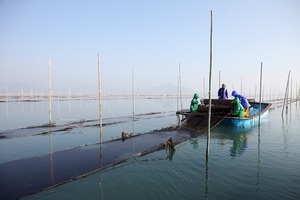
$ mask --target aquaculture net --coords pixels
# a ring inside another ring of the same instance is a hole
[[[181,127],[194,130],[204,133],[205,133],[209,130],[208,129],[209,109],[207,100],[204,100],[204,104],[201,104],[197,110],[193,112],[186,111],[178,112],[176,113],[178,114],[182,114],[185,118],[181,120],[183,122]],[[211,115],[210,128],[212,128],[219,124],[227,115],[231,111],[232,107],[231,100],[213,100],[212,102],[211,111]]]

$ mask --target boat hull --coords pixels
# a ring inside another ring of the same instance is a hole
[[[272,104],[268,103],[261,103],[261,113],[259,117],[259,108],[260,104],[258,103],[252,102],[254,103],[249,103],[251,104],[250,117],[243,118],[235,117],[225,117],[225,119],[221,121],[220,125],[232,125],[240,127],[249,127],[256,126],[259,122],[260,119],[264,119],[268,117],[268,112]]]

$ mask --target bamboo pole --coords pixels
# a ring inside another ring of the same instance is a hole
[[[177,110],[178,112],[180,108],[179,107],[179,77],[177,77]]]
[[[256,95],[257,85],[255,85],[254,96],[254,101],[256,99]]]
[[[283,115],[284,109],[287,99],[285,98],[287,98],[288,90],[289,82],[290,72],[289,70],[288,76],[286,88],[284,100],[283,105],[282,114],[280,115]]]
[[[208,127],[207,140],[206,157],[206,161],[208,161],[209,154],[210,142],[210,132],[211,116],[211,82],[212,66],[212,43],[213,21],[213,12],[211,9],[211,21],[210,38],[210,63],[209,80],[209,102],[208,119]]]
[[[180,93],[180,99],[181,111],[183,109],[182,100],[182,87],[181,83],[182,85],[181,78],[181,67],[179,62],[179,83],[180,89],[179,87]]]
[[[295,93],[296,99],[296,106],[297,108],[298,96],[298,92],[297,94],[298,88],[297,90],[298,86],[296,81],[296,95]]]
[[[221,86],[221,80],[220,69],[219,72],[219,89]]]
[[[242,79],[242,75],[241,77],[241,94],[243,94],[243,88],[242,81],[243,83]]]
[[[6,86],[6,90],[5,94],[6,102],[8,102],[8,86]]]
[[[135,132],[135,128],[134,124],[135,120],[134,121],[135,111],[135,101],[134,86],[134,72],[132,69],[132,110],[133,114],[132,123],[132,132],[133,136]],[[132,138],[132,152],[133,154],[135,150],[134,149],[134,138]]]
[[[101,90],[101,83],[100,68],[100,53],[98,53],[98,90],[99,106],[99,118],[100,134],[100,144],[102,141],[102,105]]]
[[[100,169],[100,182],[99,182],[101,189],[101,199],[104,199],[104,195],[102,185],[103,180],[102,169],[102,137],[102,108],[101,85],[100,62],[100,53],[98,53],[98,90],[99,108],[99,119],[100,137]]]
[[[290,93],[290,109],[291,111],[292,98],[292,87],[293,83],[292,85],[293,81],[292,83],[293,80],[291,76],[291,80],[290,87],[291,85],[290,91],[291,95]]]
[[[52,122],[52,96],[51,89],[52,91],[51,85],[52,87],[52,80],[51,82],[52,77],[51,72],[52,74],[51,69],[51,59],[49,59],[49,67],[48,65],[49,71],[49,75],[48,73],[49,77],[48,88],[48,92],[49,108],[49,126],[51,126]]]
[[[24,95],[23,86],[21,90],[21,94],[22,108],[22,114],[24,111]],[[43,105],[43,104],[42,103],[42,105]]]
[[[135,102],[134,99],[135,101],[134,94],[135,96],[134,91],[134,72],[132,69],[132,102],[133,116],[134,118],[135,112]]]
[[[6,85],[6,95],[5,93],[6,99],[6,116],[8,119],[8,88]]]
[[[203,89],[204,99],[206,96],[205,83],[205,77],[203,77]]]
[[[260,89],[259,104],[259,126],[260,124],[261,112],[261,108],[262,94],[262,76],[263,62],[261,62],[260,78]]]

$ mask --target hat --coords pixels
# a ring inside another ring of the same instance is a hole
[[[234,90],[233,92],[232,90],[232,96],[236,96],[237,94],[238,93]]]

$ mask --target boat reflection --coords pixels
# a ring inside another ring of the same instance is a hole
[[[219,126],[213,129],[213,130],[215,134],[215,137],[218,137],[224,145],[224,140],[232,140],[232,145],[229,150],[229,153],[230,155],[233,159],[239,156],[243,155],[248,146],[248,136],[251,131],[251,128],[246,128],[236,127],[230,126],[232,127],[226,126]]]
[[[234,158],[238,156],[241,156],[245,151],[248,145],[248,134],[242,134],[238,135],[234,135],[233,138],[229,138],[233,140],[233,145],[230,149],[230,155]]]

